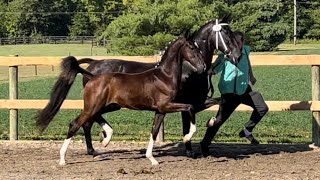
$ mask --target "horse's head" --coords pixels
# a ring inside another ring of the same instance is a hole
[[[233,32],[230,27],[229,25],[230,19],[230,15],[227,15],[223,17],[223,18],[210,21],[204,25],[195,33],[194,38],[199,44],[202,48],[200,49],[206,50],[206,58],[210,58],[210,62],[212,60],[211,58],[214,50],[216,49],[219,50],[225,54],[233,63],[237,63],[237,59],[241,56],[241,50],[237,42]]]
[[[203,55],[199,48],[194,41],[190,38],[184,38],[185,42],[183,46],[180,49],[180,56],[184,59],[183,64],[184,62],[184,66],[188,66],[192,71],[200,73],[204,72],[206,70],[206,66]]]
[[[229,25],[230,19],[230,14],[229,14],[220,19],[221,20],[216,19],[215,21],[212,21],[212,37],[214,37],[215,44],[215,48],[219,50],[224,53],[227,57],[233,61],[233,63],[237,63],[238,58],[241,56],[241,48],[240,48],[235,36]]]

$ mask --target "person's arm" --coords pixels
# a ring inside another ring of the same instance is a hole
[[[250,60],[249,56],[250,52],[250,50],[249,46],[247,46],[246,50],[247,58],[248,56],[249,71],[249,75],[250,81],[252,85],[255,85],[256,81],[257,81],[255,77],[254,76]]]

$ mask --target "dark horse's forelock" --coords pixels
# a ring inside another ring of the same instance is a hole
[[[198,34],[204,33],[203,32],[203,30],[205,30],[213,25],[216,24],[216,19],[213,19],[207,22],[202,26],[201,25],[200,29],[192,34],[192,37],[194,37]],[[231,13],[227,14],[222,17],[218,19],[220,20],[217,22],[222,23],[230,23],[231,19]],[[223,26],[223,28],[228,28],[229,31],[230,27],[226,26]]]
[[[220,19],[219,23],[230,23],[232,15],[230,14],[232,13],[229,13],[225,15],[221,18]]]

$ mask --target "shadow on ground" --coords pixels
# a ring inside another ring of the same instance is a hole
[[[210,147],[210,156],[213,157],[219,158],[221,157],[235,159],[243,159],[248,158],[253,155],[268,155],[284,153],[294,153],[314,150],[307,144],[262,144],[256,145],[246,144],[224,143],[213,143]],[[164,145],[156,146],[153,151],[154,157],[173,156],[186,156],[183,143],[170,143]],[[146,147],[141,149],[129,150],[113,150],[101,153],[102,154],[107,154],[111,156],[114,154],[139,154],[139,156],[132,157],[129,159],[136,159],[145,158]],[[193,143],[193,150],[199,155],[198,158],[202,158],[200,152],[200,143]],[[127,159],[125,158],[119,158],[122,159]]]

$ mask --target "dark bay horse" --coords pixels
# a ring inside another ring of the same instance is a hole
[[[193,34],[192,39],[195,41],[205,57],[205,62],[208,70],[211,66],[213,54],[216,49],[236,59],[240,56],[241,52],[232,31],[228,25],[230,20],[228,15],[221,19],[210,21],[205,24],[197,31]],[[192,111],[193,116],[197,113],[217,103],[214,99],[207,99],[208,89],[208,80],[207,71],[200,74],[194,72],[194,68],[187,61],[183,61],[182,85],[175,100],[177,102],[191,104],[195,107]],[[103,60],[95,60],[87,58],[79,60],[79,63],[89,63],[87,70],[95,75],[113,72],[136,73],[144,71],[155,67],[158,63],[145,63],[113,59]],[[92,146],[91,133],[92,122],[91,121],[83,125],[87,148],[87,153],[91,155],[97,154]],[[189,133],[191,116],[186,112],[182,112],[183,128],[183,134],[184,136]],[[193,156],[190,140],[185,142],[187,156]],[[101,116],[95,117],[95,121],[103,127],[106,123],[105,119]],[[104,130],[105,139],[103,142],[104,146],[108,138],[105,133],[107,132]],[[85,85],[89,78],[84,77],[83,84]]]
[[[51,96],[50,101],[43,111],[40,112],[36,123],[41,131],[45,130],[54,117],[52,109],[59,109],[67,94],[78,72],[86,75],[91,78],[86,84],[84,90],[84,107],[81,113],[74,121],[70,123],[68,134],[60,150],[60,165],[65,165],[65,157],[67,149],[73,137],[80,127],[89,122],[93,123],[96,116],[101,116],[101,114],[125,108],[137,110],[144,110],[155,111],[155,116],[153,124],[149,144],[146,152],[146,156],[151,162],[153,166],[158,164],[152,154],[153,145],[159,131],[160,126],[166,113],[185,111],[191,118],[189,123],[191,124],[190,133],[185,136],[184,139],[190,140],[195,130],[195,118],[191,112],[194,108],[193,105],[184,103],[176,103],[174,100],[180,87],[182,71],[182,59],[189,62],[195,69],[199,73],[204,73],[206,66],[203,57],[200,51],[192,41],[189,41],[185,38],[179,38],[168,48],[157,67],[141,73],[134,73],[130,74],[124,73],[108,73],[94,76],[80,67],[78,61],[73,57],[68,57],[63,60],[62,65],[62,71],[55,85]],[[107,135],[110,138],[112,134],[112,128],[107,124],[105,124]]]

